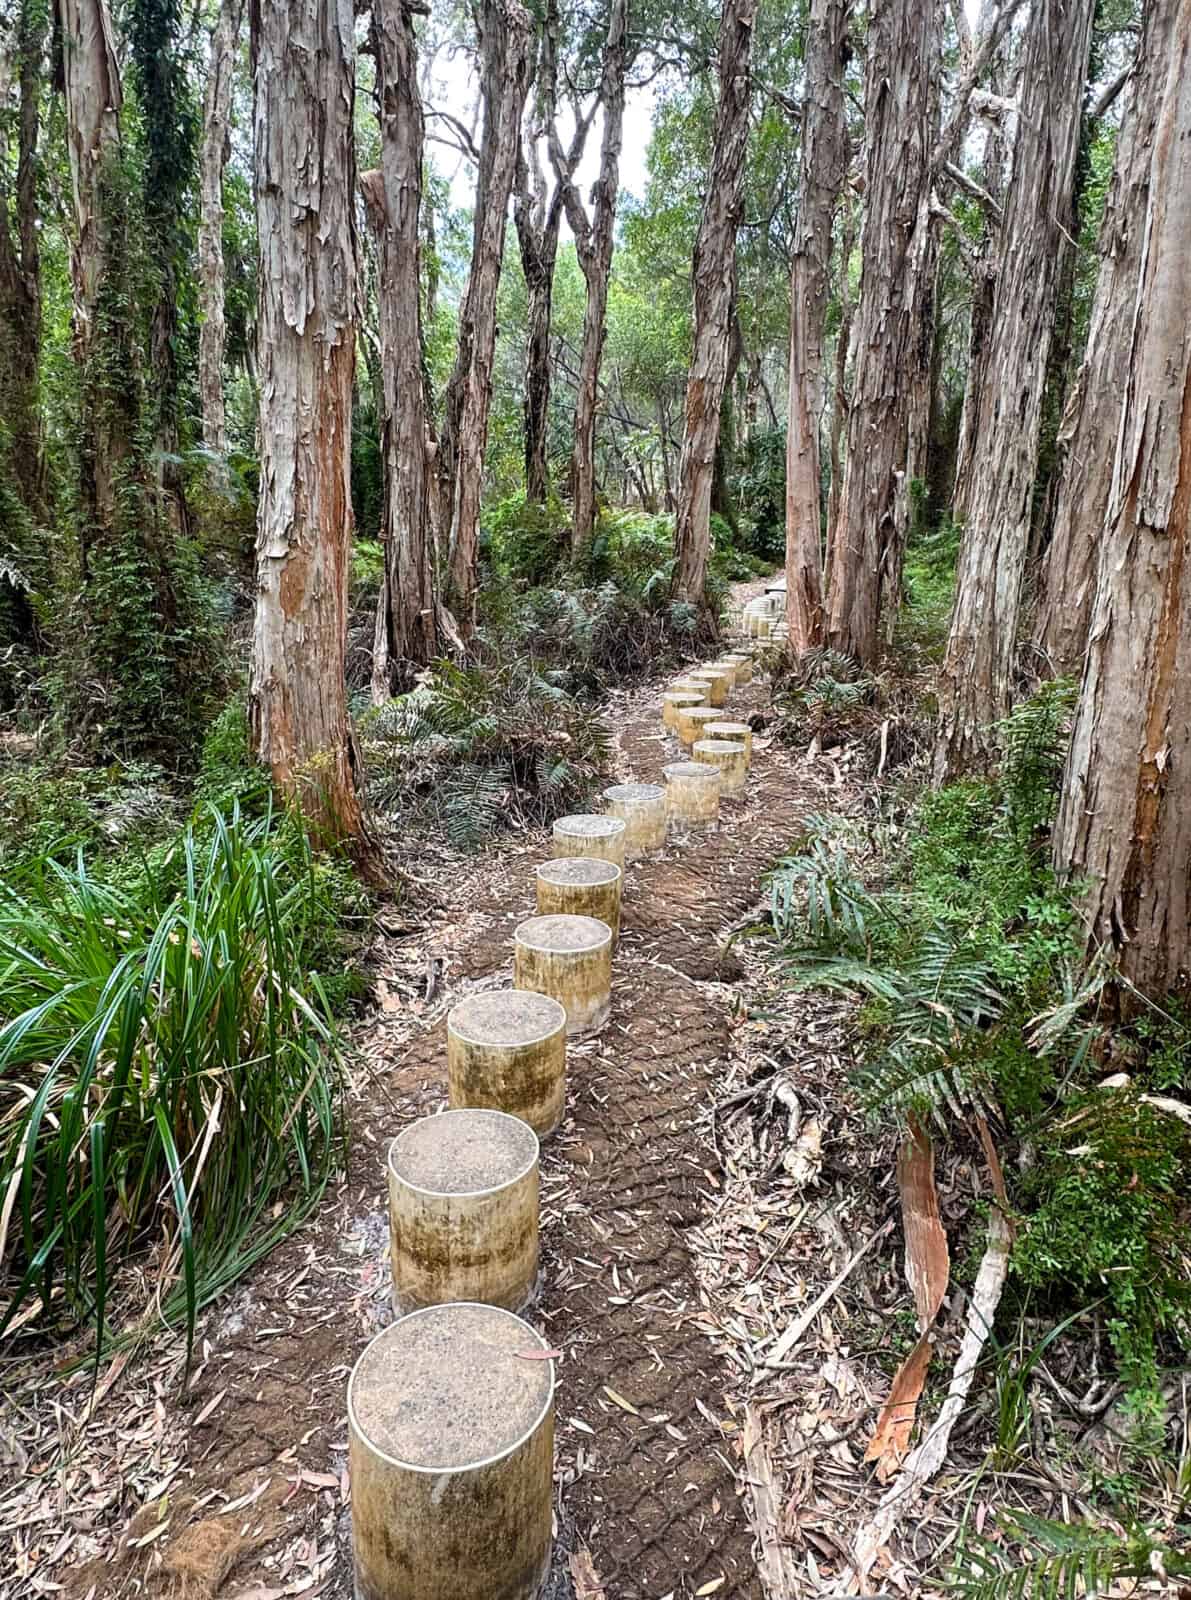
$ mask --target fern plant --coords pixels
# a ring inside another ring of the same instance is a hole
[[[1143,1526],[1129,1525],[1121,1532],[1105,1527],[1061,1523],[1020,1511],[1000,1513],[1001,1541],[969,1534],[948,1587],[965,1600],[1088,1600],[1107,1593],[1122,1579],[1175,1579],[1191,1575],[1191,1558]]]

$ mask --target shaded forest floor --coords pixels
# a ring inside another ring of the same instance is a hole
[[[863,814],[872,792],[844,749],[803,757],[760,733],[747,795],[726,803],[719,833],[628,868],[611,1022],[598,1038],[571,1046],[567,1121],[542,1154],[544,1293],[532,1316],[562,1355],[557,1402],[558,1545],[552,1600],[649,1600],[718,1594],[746,1599],[849,1592],[847,1552],[881,1492],[861,1458],[893,1370],[914,1341],[913,1306],[898,1263],[893,1140],[867,1130],[848,1093],[847,1005],[790,991],[759,928],[767,869],[797,841],[808,814]],[[139,1593],[262,1600],[352,1593],[344,1387],[364,1342],[390,1319],[384,1151],[408,1119],[445,1104],[445,1016],[460,997],[510,980],[513,928],[532,911],[533,867],[550,849],[545,831],[514,836],[477,857],[428,857],[412,867],[408,896],[382,918],[373,953],[376,1006],[357,1030],[349,1105],[351,1169],[317,1214],[204,1318],[188,1386],[176,1344],[109,1365],[93,1399],[87,1374],[40,1392],[37,1409],[13,1411],[31,1478],[5,1509],[10,1533],[0,1588],[84,1597]],[[987,1450],[988,1415],[975,1411],[957,1435],[948,1469],[874,1572],[872,1587],[918,1594],[953,1542]],[[660,733],[660,681],[610,698],[618,778],[652,781],[675,752]],[[988,1194],[976,1157],[938,1174],[944,1222],[962,1228]],[[934,1413],[963,1322],[963,1293],[946,1308],[924,1410]],[[775,1371],[763,1367],[765,1351],[850,1264],[853,1269]],[[1040,1510],[1057,1508],[1067,1490],[1060,1476],[1036,1475],[1016,1491]],[[734,696],[731,714],[767,714],[766,688],[757,683]]]

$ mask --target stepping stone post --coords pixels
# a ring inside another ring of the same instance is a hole
[[[751,760],[753,733],[751,728],[747,723],[727,720],[706,723],[703,732],[705,738],[711,740],[729,740],[743,745],[746,753],[746,768],[751,767]]]
[[[478,1301],[514,1310],[526,1305],[535,1289],[538,1271],[539,1142],[532,1128],[518,1118],[489,1109],[458,1109],[419,1119],[394,1137],[387,1156],[393,1306],[400,1313],[455,1300]]]
[[[552,831],[554,857],[592,856],[611,863],[623,869],[625,862],[625,825],[621,819],[601,814],[574,814],[555,820]]]
[[[612,786],[605,790],[603,796],[610,814],[624,820],[626,860],[632,861],[665,848],[667,821],[664,787],[656,784],[629,783]]]
[[[705,703],[705,695],[702,691],[669,689],[662,695],[662,716],[664,725],[676,733],[678,726],[679,714],[682,709],[689,709]]]
[[[570,1037],[597,1031],[607,1022],[611,1007],[612,932],[606,923],[587,916],[551,915],[531,917],[516,929],[514,939],[514,987],[545,994],[561,1002],[567,1014],[567,1032]]]
[[[593,918],[607,925],[613,934],[613,948],[618,940],[623,880],[622,869],[597,857],[576,857],[557,857],[538,866],[536,870],[536,890],[537,910],[540,916],[566,915]]]
[[[566,1074],[566,1013],[560,1003],[548,997],[514,989],[477,993],[455,1005],[447,1019],[448,1098],[453,1109],[490,1109],[504,1112],[527,1123],[540,1138],[554,1132],[565,1110]]]
[[[708,738],[696,741],[692,748],[694,760],[718,768],[721,781],[721,795],[733,795],[743,791],[747,783],[748,762],[744,744],[733,740]]]
[[[432,1307],[404,1317],[375,1336],[354,1367],[347,1394],[352,1525],[356,1600],[536,1600],[548,1574],[551,1553],[554,1434],[554,1374],[545,1343],[532,1327],[509,1312],[485,1305],[458,1303]]]
[[[663,769],[666,785],[668,815],[673,826],[684,830],[702,830],[715,828],[719,817],[720,777],[718,768],[695,760],[667,764]]]
[[[684,745],[689,746],[702,736],[702,730],[706,722],[711,721],[722,720],[724,712],[720,709],[707,704],[698,706],[680,708],[678,715],[677,732],[680,740]]]

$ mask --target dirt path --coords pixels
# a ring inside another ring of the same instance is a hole
[[[611,1022],[600,1036],[571,1050],[568,1120],[543,1157],[544,1294],[535,1315],[564,1358],[559,1365],[558,1458],[561,1566],[555,1592],[571,1594],[567,1557],[590,1562],[608,1600],[651,1600],[711,1593],[751,1600],[760,1596],[739,1478],[739,1422],[725,1407],[730,1378],[708,1326],[687,1231],[704,1220],[719,1179],[708,1116],[742,1009],[732,985],[742,969],[723,940],[759,900],[762,873],[796,836],[804,813],[825,808],[787,752],[760,739],[747,796],[725,804],[722,830],[687,852],[672,851],[628,869]],[[382,1152],[408,1117],[444,1103],[445,1012],[464,992],[509,981],[513,927],[532,910],[532,865],[547,852],[541,836],[487,856],[441,914],[383,951],[387,971],[351,1108],[354,1143],[351,1175],[314,1221],[271,1257],[210,1319],[200,1342],[203,1360],[180,1410],[161,1389],[146,1400],[157,1428],[155,1456],[168,1482],[126,1526],[115,1562],[102,1527],[78,1539],[74,1552],[95,1557],[64,1576],[73,1594],[108,1594],[185,1579],[187,1593],[271,1600],[284,1594],[350,1594],[344,1396],[347,1373],[366,1339],[389,1318]],[[615,703],[619,775],[651,782],[674,753],[661,738],[658,683]],[[756,687],[736,692],[732,713],[760,709],[764,694]],[[144,1413],[117,1424],[132,1436],[144,1438]],[[437,991],[431,1004],[418,997],[428,972]]]

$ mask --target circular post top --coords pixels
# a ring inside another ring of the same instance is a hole
[[[663,700],[679,706],[692,706],[701,705],[706,697],[702,691],[694,689],[676,689],[672,688],[663,692]]]
[[[511,1048],[533,1044],[550,1037],[566,1027],[566,1009],[552,997],[515,989],[487,991],[473,995],[457,1004],[448,1015],[448,1032],[468,1043],[503,1048]]]
[[[719,783],[719,774],[716,768],[705,762],[691,761],[683,761],[666,765],[662,771],[667,778],[686,778]]]
[[[586,838],[601,837],[610,838],[625,832],[625,824],[622,819],[611,817],[601,814],[572,814],[556,820],[553,826],[554,837],[565,837],[569,836]]]
[[[739,742],[725,739],[708,738],[696,741],[693,747],[694,753],[716,756],[734,754],[739,755],[743,747]]]
[[[749,724],[728,720],[705,723],[704,728],[710,739],[725,735],[746,735],[752,731]]]
[[[375,1452],[399,1466],[422,1472],[449,1472],[479,1468],[503,1458],[534,1434],[553,1402],[554,1362],[541,1356],[548,1347],[536,1331],[515,1314],[487,1304],[456,1302],[429,1307],[401,1318],[371,1340],[353,1369],[348,1386],[348,1413],[357,1432]]]
[[[539,1141],[530,1126],[518,1118],[496,1110],[469,1108],[443,1112],[414,1121],[391,1141],[388,1154],[388,1169],[401,1183],[429,1194],[456,1197],[482,1194],[500,1189],[523,1178],[539,1158]]]
[[[630,806],[654,803],[664,799],[664,788],[660,785],[636,782],[611,786],[603,792],[606,801]]]
[[[547,953],[577,953],[590,952],[610,943],[612,938],[611,930],[606,923],[587,916],[557,914],[532,917],[520,924],[515,931],[515,941],[520,945]]]
[[[724,713],[723,708],[715,708],[702,705],[684,709],[682,715],[689,721],[700,723],[710,720],[722,720]]]
[[[620,868],[615,864],[596,857],[557,857],[537,865],[536,877],[552,884],[567,886],[596,886],[614,883],[623,876]]]

